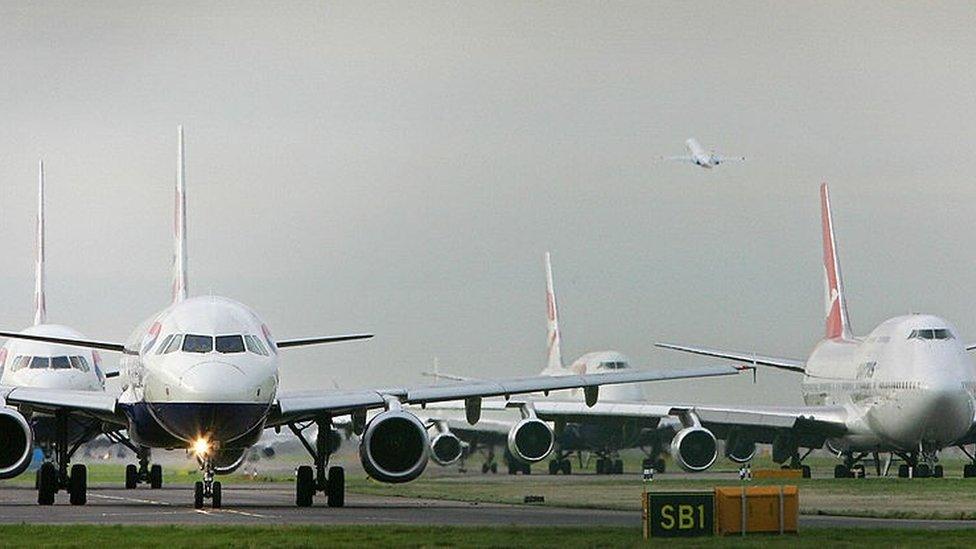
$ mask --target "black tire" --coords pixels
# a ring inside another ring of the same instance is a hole
[[[487,463],[483,463],[481,468],[482,472],[482,474],[487,474],[490,468],[490,465],[486,462]]]
[[[196,481],[194,485],[194,509],[202,509],[204,504],[204,487],[202,481]]]
[[[802,478],[809,479],[811,478],[811,470],[810,466],[804,465],[802,465],[801,468],[802,474]]]
[[[656,462],[656,466],[655,469],[656,473],[664,473],[666,470],[665,460],[663,458],[659,458]]]
[[[931,475],[931,469],[929,465],[925,463],[920,463],[916,468],[916,477],[921,478],[929,478]]]
[[[966,464],[964,467],[963,478],[971,478],[976,476],[976,464]]]
[[[221,508],[222,502],[222,487],[220,481],[215,481],[212,485],[212,508],[217,509]]]
[[[866,474],[864,466],[859,463],[851,468],[851,478],[866,478]]]
[[[623,474],[623,461],[619,459],[617,459],[613,464],[613,474]]]
[[[497,474],[498,470],[498,466],[497,463],[492,463],[490,466],[490,472],[493,474]]]
[[[85,505],[87,501],[87,470],[85,465],[81,464],[76,464],[71,467],[69,482],[69,500],[71,505]]]
[[[40,468],[38,468],[35,472],[35,490],[39,490],[40,488]],[[965,467],[969,467],[968,465]]]
[[[330,507],[344,507],[344,490],[345,486],[344,475],[344,468],[337,466],[329,468],[327,483],[327,505]]]
[[[150,485],[152,489],[160,489],[162,486],[162,470],[161,465],[155,464],[151,466],[149,475],[150,479]]]
[[[600,475],[604,474],[604,461],[602,458],[598,458],[596,462],[595,469],[595,474]]]
[[[138,470],[135,464],[128,464],[125,469],[125,489],[135,489],[138,483]]]
[[[909,474],[909,466],[906,464],[900,464],[898,470],[898,477],[901,478],[908,478]]]
[[[532,471],[531,464],[523,464],[521,468],[523,475],[531,475]]]
[[[835,465],[834,474],[834,479],[845,478],[850,478],[851,474],[850,470],[846,466],[842,464]]]
[[[296,478],[296,505],[299,507],[311,507],[314,495],[314,478],[312,468],[306,465],[298,467]]]
[[[571,475],[572,471],[572,464],[570,460],[566,459],[567,460],[563,460],[561,469],[564,474],[568,476]]]
[[[933,470],[932,474],[933,478],[943,478],[944,476],[944,467],[941,465],[936,465]]]
[[[560,462],[554,459],[549,462],[549,474],[554,475],[558,474],[561,466]]]
[[[57,470],[53,463],[46,462],[41,465],[39,473],[38,505],[53,505],[55,498],[55,494],[57,490]]]

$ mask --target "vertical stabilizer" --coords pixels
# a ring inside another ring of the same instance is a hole
[[[184,149],[184,137],[182,124],[178,128],[178,159],[174,219],[174,236],[175,244],[173,267],[173,304],[181,301],[187,298],[187,280],[186,221],[185,174]]]
[[[849,320],[840,264],[833,225],[828,186],[825,182],[821,186],[821,198],[823,242],[823,262],[825,274],[825,303],[826,327],[825,336],[829,339],[839,338],[844,339],[853,339]]]
[[[46,323],[45,271],[45,194],[44,187],[45,181],[43,160],[39,160],[38,170],[38,192],[37,203],[36,236],[35,279],[34,304],[35,308],[34,322],[35,326]]]
[[[547,292],[547,340],[548,344],[547,353],[547,362],[546,371],[555,373],[564,370],[561,355],[561,336],[558,321],[558,313],[554,289],[550,255],[547,251],[545,257]]]

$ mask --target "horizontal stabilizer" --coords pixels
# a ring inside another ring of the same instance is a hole
[[[297,347],[320,344],[334,343],[348,341],[367,339],[374,337],[374,334],[355,334],[351,335],[329,336],[313,338],[296,339],[277,341],[275,345],[279,348]]]
[[[788,358],[766,356],[749,353],[719,350],[701,347],[694,347],[678,345],[666,343],[656,343],[655,346],[668,349],[706,356],[728,359],[753,365],[759,365],[772,367],[800,373],[805,373],[805,361]]]

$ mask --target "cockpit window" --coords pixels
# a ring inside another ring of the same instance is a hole
[[[920,329],[914,330],[909,334],[908,339],[942,340],[949,339],[954,339],[955,337],[950,330],[944,328],[940,329]]]
[[[54,369],[71,369],[70,359],[66,356],[51,357],[51,367]]]
[[[204,353],[210,353],[213,349],[213,337],[209,336],[188,334],[184,336],[182,348],[183,352]]]
[[[603,369],[614,370],[619,369],[623,369],[627,368],[627,362],[605,362],[601,364]]]
[[[225,336],[216,336],[216,351],[222,353],[240,353],[245,351],[244,341],[242,335],[229,335]]]
[[[255,336],[251,335],[244,336],[247,348],[251,352],[263,356],[268,356],[268,352],[267,349],[260,339]]]
[[[69,356],[70,362],[72,367],[86,373],[90,371],[89,362],[82,356]]]
[[[172,341],[176,337],[175,334],[170,334],[162,341],[157,349],[156,354],[163,354],[167,347]]]
[[[168,344],[165,348],[162,348],[162,353],[167,354],[174,352],[180,349],[183,339],[183,334],[178,334],[173,336],[173,338]]]
[[[49,367],[49,357],[32,357],[30,363],[30,369],[45,369]]]

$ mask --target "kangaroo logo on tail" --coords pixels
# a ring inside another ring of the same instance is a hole
[[[828,185],[824,182],[821,186],[821,197],[823,244],[823,262],[825,277],[825,336],[830,339],[838,338],[845,339],[853,339],[844,295],[840,264],[837,252],[829,195]]]

